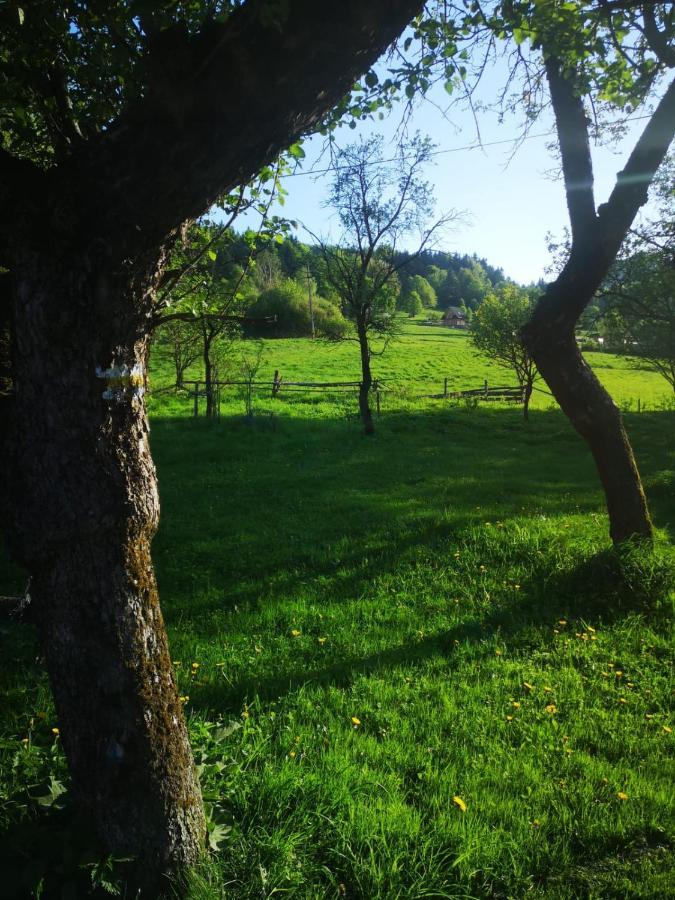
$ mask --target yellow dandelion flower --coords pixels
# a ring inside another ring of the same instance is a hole
[[[587,631],[593,634],[594,633],[596,633],[596,629],[591,626],[587,626]]]
[[[558,620],[558,624],[562,626],[566,626],[567,624],[567,620],[563,619],[559,619],[561,620]]]
[[[301,632],[300,630],[296,629],[292,629],[290,633],[291,633],[291,636],[296,637],[300,636]]]
[[[666,725],[662,725],[662,729],[665,733],[670,734],[672,733],[672,728]]]
[[[25,746],[27,746],[29,742],[29,738],[25,737],[26,738],[21,739],[21,743]]]
[[[361,720],[354,716],[351,716],[351,721],[354,727],[357,728],[361,725]]]
[[[552,693],[553,691],[553,689],[549,686],[545,686],[544,685],[543,690],[545,693]]]
[[[296,756],[296,752],[295,750],[291,750],[289,753],[289,757],[291,758],[295,758]]]
[[[624,697],[620,697],[618,701],[618,702],[622,704],[626,704],[627,702],[627,701]]]
[[[560,633],[559,629],[554,628],[553,631],[553,633],[557,635],[558,634]]]
[[[513,708],[518,709],[522,708],[521,707],[521,703],[518,701],[512,701],[512,704]]]
[[[524,683],[523,681],[523,686],[529,691],[535,690],[534,689],[534,685],[531,684],[525,681]]]
[[[507,715],[506,717],[506,721],[509,722],[513,721],[513,716],[511,715]]]
[[[651,720],[654,718],[654,714],[645,713],[645,717],[647,720]]]
[[[60,734],[60,730],[58,727],[54,727],[51,729],[52,733],[56,736],[59,736]]]
[[[502,651],[498,649],[495,650],[495,655],[498,656],[502,656]]]
[[[615,673],[615,677],[620,678],[622,677],[623,673],[624,672],[620,670],[616,670]]]
[[[622,801],[628,800],[628,795],[624,792],[619,791],[617,794],[618,799]]]
[[[539,820],[538,819],[534,819],[532,823],[532,827],[537,828],[539,828],[541,824]]]
[[[319,644],[323,645],[327,641],[327,637],[318,637],[317,640]]]
[[[557,708],[554,704],[550,704],[545,707],[546,712],[552,715],[556,713],[557,712]]]
[[[455,795],[452,799],[453,803],[464,813],[467,809],[467,805],[465,801],[459,796]]]
[[[521,589],[521,585],[516,583],[513,586],[515,590],[519,590]]]
[[[194,662],[191,664],[191,668],[193,669],[197,669],[200,667],[200,663],[198,662]]]
[[[189,700],[189,695],[183,695],[179,697],[180,702],[184,703],[184,704],[188,702]]]

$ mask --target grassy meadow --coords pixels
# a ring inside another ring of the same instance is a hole
[[[151,373],[152,444],[159,475],[163,517],[153,550],[172,652],[209,814],[212,855],[187,885],[190,898],[296,898],[664,898],[674,895],[672,598],[675,561],[670,541],[675,527],[675,411],[666,381],[609,353],[589,355],[598,374],[624,408],[658,533],[655,550],[611,551],[601,490],[589,454],[546,393],[536,393],[529,424],[517,407],[418,398],[421,394],[475,387],[513,383],[511,376],[475,355],[463,334],[413,323],[373,366],[386,389],[374,439],[360,436],[354,395],[257,394],[253,422],[246,421],[237,391],[224,395],[220,420],[192,419],[190,399],[164,390],[171,372],[158,352]],[[84,896],[90,884],[104,894],[123,890],[124,861],[96,861],[89,837],[73,815],[56,721],[34,634],[28,626],[1,625],[0,856],[8,896]],[[286,380],[357,380],[357,346],[300,340],[267,341],[259,378],[269,380],[276,368]],[[0,564],[0,593],[15,593],[23,584],[21,573],[6,560]]]

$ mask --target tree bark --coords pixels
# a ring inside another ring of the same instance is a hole
[[[529,406],[533,389],[533,384],[531,379],[528,379],[525,383],[523,389],[523,414],[525,421],[529,421]]]
[[[208,323],[202,322],[203,338],[203,355],[206,403],[206,417],[210,418],[214,417],[214,402],[213,379],[212,375],[213,369],[211,359],[211,350],[213,337],[209,330]]]
[[[374,434],[375,430],[369,399],[372,385],[372,375],[370,365],[370,352],[367,332],[365,327],[362,323],[358,323],[357,330],[360,350],[362,377],[359,389],[359,409],[365,435],[370,436]]]
[[[542,376],[575,429],[587,443],[595,461],[605,494],[610,524],[610,536],[616,545],[631,539],[652,539],[652,526],[643,489],[631,445],[618,408],[585,361],[577,345],[573,324],[563,326],[535,312],[534,320],[524,329],[524,340]]]
[[[288,146],[313,129],[421,7],[421,0],[347,0],[339,6],[292,0],[275,16],[264,16],[259,2],[243,3],[223,22],[209,22],[195,35],[179,23],[152,37],[139,65],[141,83],[117,119],[76,147],[59,153],[47,171],[0,148],[0,260],[12,273],[15,319],[12,475],[15,550],[29,572],[74,791],[92,816],[107,852],[139,857],[149,875],[195,860],[204,846],[204,817],[185,726],[171,667],[150,558],[150,544],[157,524],[158,502],[142,393],[147,341],[158,310],[153,307],[166,253],[187,220],[201,216],[220,195],[246,182]]]
[[[158,522],[159,508],[155,472],[150,454],[144,393],[147,344],[136,285],[129,284],[127,273],[106,273],[99,260],[61,259],[28,254],[16,268],[15,426],[14,433],[16,530],[16,551],[32,575],[31,594],[53,691],[61,736],[79,804],[90,816],[107,852],[140,857],[145,881],[175,866],[195,861],[205,847],[205,823],[201,798],[167,644],[149,549]],[[76,306],[79,317],[64,313]]]
[[[596,210],[593,183],[593,172],[584,104],[573,82],[564,74],[561,62],[551,55],[546,58],[546,72],[556,123],[573,242],[566,264],[557,279],[549,285],[522,334],[526,346],[548,386],[578,433],[585,439],[593,455],[605,493],[610,523],[610,535],[616,545],[635,538],[651,540],[653,529],[634,455],[618,409],[584,360],[574,338],[577,321],[606,276],[640,207],[646,202],[648,188],[675,134],[675,80],[668,86],[618,177],[608,201]]]

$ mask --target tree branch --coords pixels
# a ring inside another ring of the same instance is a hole
[[[71,196],[74,185],[81,201],[80,215],[113,233],[116,241],[125,235],[122,247],[110,250],[132,258],[147,247],[155,247],[186,220],[198,218],[220,194],[246,181],[295,140],[316,128],[326,114],[421,8],[421,0],[346,0],[338,5],[317,4],[314,0],[289,0],[281,29],[269,24],[259,14],[259,2],[238,5],[224,23],[207,23],[195,37],[170,28],[152,40],[143,64],[148,74],[145,94],[83,154],[69,161],[69,176],[60,180]]]
[[[669,44],[666,33],[659,30],[656,19],[653,3],[646,2],[642,4],[642,14],[644,25],[643,33],[652,51],[657,57],[662,64],[670,68],[675,67],[675,48]]]
[[[649,187],[659,166],[665,157],[675,134],[675,78],[666,91],[636,144],[623,171],[619,173],[616,184],[607,203],[601,206],[598,212],[598,220],[602,235],[603,243],[609,241],[616,246],[616,253],[639,209],[647,200]]]
[[[582,99],[576,95],[572,83],[562,74],[560,61],[553,57],[546,59],[545,66],[555,118],[562,161],[562,166],[573,241],[583,239],[592,229],[596,220],[596,214],[593,187],[594,182],[587,121]]]

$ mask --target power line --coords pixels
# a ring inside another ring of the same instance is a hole
[[[487,142],[477,142],[461,146],[432,151],[429,155],[433,157],[459,152],[507,144],[522,143],[529,140],[552,136],[557,133],[555,128],[545,132],[527,135],[519,139],[515,138],[503,139]],[[318,170],[310,169],[306,171],[298,171],[279,176],[280,180],[295,177],[317,176],[350,168],[349,164],[344,166],[330,167]],[[399,162],[413,157],[392,157],[381,160],[375,160],[371,163],[367,162],[366,165],[377,165],[385,163]],[[631,117],[623,121],[630,122],[644,120],[652,117],[648,115]]]

